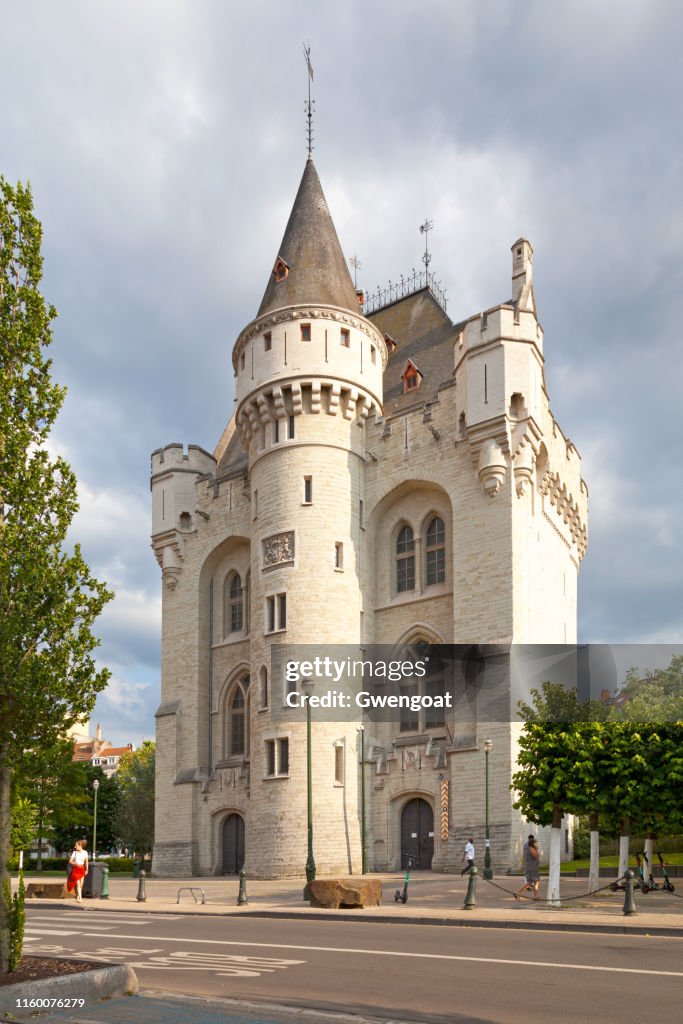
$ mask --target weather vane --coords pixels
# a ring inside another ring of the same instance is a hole
[[[433,227],[433,222],[428,219],[426,219],[424,223],[420,227],[420,233],[425,234],[425,251],[422,260],[425,265],[426,272],[428,270],[429,264],[431,261],[431,255],[428,250],[428,233]]]
[[[305,105],[308,125],[307,129],[308,141],[308,156],[311,157],[313,147],[312,143],[313,133],[312,125],[313,109],[315,101],[311,99],[311,83],[313,79],[313,70],[310,58],[310,46],[303,43],[304,54],[308,72],[308,99]]]
[[[357,288],[357,271],[361,268],[362,264],[355,254],[349,259],[349,262],[354,269],[354,288],[358,289]]]

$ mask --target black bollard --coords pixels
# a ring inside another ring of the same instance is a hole
[[[462,908],[470,910],[476,908],[476,882],[478,871],[475,865],[469,870],[468,887],[464,904]]]
[[[248,904],[248,901],[246,889],[246,871],[242,869],[239,875],[240,879],[239,890],[237,901],[237,905],[243,905]]]
[[[633,886],[634,873],[631,869],[627,869],[624,874],[624,888],[625,894],[623,912],[623,916],[629,916],[637,914],[636,906],[634,900],[634,884]]]
[[[142,902],[146,901],[145,883],[146,873],[142,868],[139,873],[139,884],[137,896],[136,898],[138,902]]]

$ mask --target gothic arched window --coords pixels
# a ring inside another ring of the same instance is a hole
[[[446,692],[446,666],[440,655],[437,646],[425,640],[420,640],[410,644],[401,654],[401,659],[414,663],[424,661],[426,665],[426,673],[421,679],[411,675],[401,680],[400,693],[410,697],[420,697],[443,698]],[[445,708],[432,705],[419,710],[409,707],[400,707],[400,732],[422,731],[444,727],[446,719]]]
[[[445,541],[445,528],[444,521],[438,516],[434,516],[429,523],[426,532],[425,543],[426,563],[426,586],[445,582],[446,574]]]
[[[248,693],[249,677],[244,677],[233,686],[228,698],[227,719],[226,752],[227,756],[245,756],[248,752],[249,726],[249,698]]]
[[[224,635],[242,631],[244,624],[244,600],[241,577],[236,571],[227,577],[224,592]]]
[[[415,587],[415,547],[413,529],[405,524],[399,531],[396,543],[396,588],[398,593],[412,591]]]

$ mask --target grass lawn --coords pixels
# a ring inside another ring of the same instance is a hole
[[[591,866],[589,859],[580,859],[561,863],[561,872],[573,872],[578,869],[587,869]],[[683,865],[683,853],[677,852],[663,856],[667,865],[676,866]],[[618,867],[619,860],[618,855],[601,856],[600,861],[600,867]],[[654,862],[651,867],[655,876],[660,870],[660,866],[655,854]],[[629,861],[630,865],[635,869],[636,863],[635,856],[630,856]],[[540,868],[540,872],[547,874],[548,868],[546,864]]]

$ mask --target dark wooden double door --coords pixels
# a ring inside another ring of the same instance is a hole
[[[424,799],[414,798],[404,806],[401,816],[401,866],[405,869],[410,859],[412,870],[430,870],[434,853],[434,817],[432,808]]]
[[[245,856],[245,829],[244,820],[239,814],[233,813],[226,818],[223,824],[223,875],[237,875],[243,867]]]

